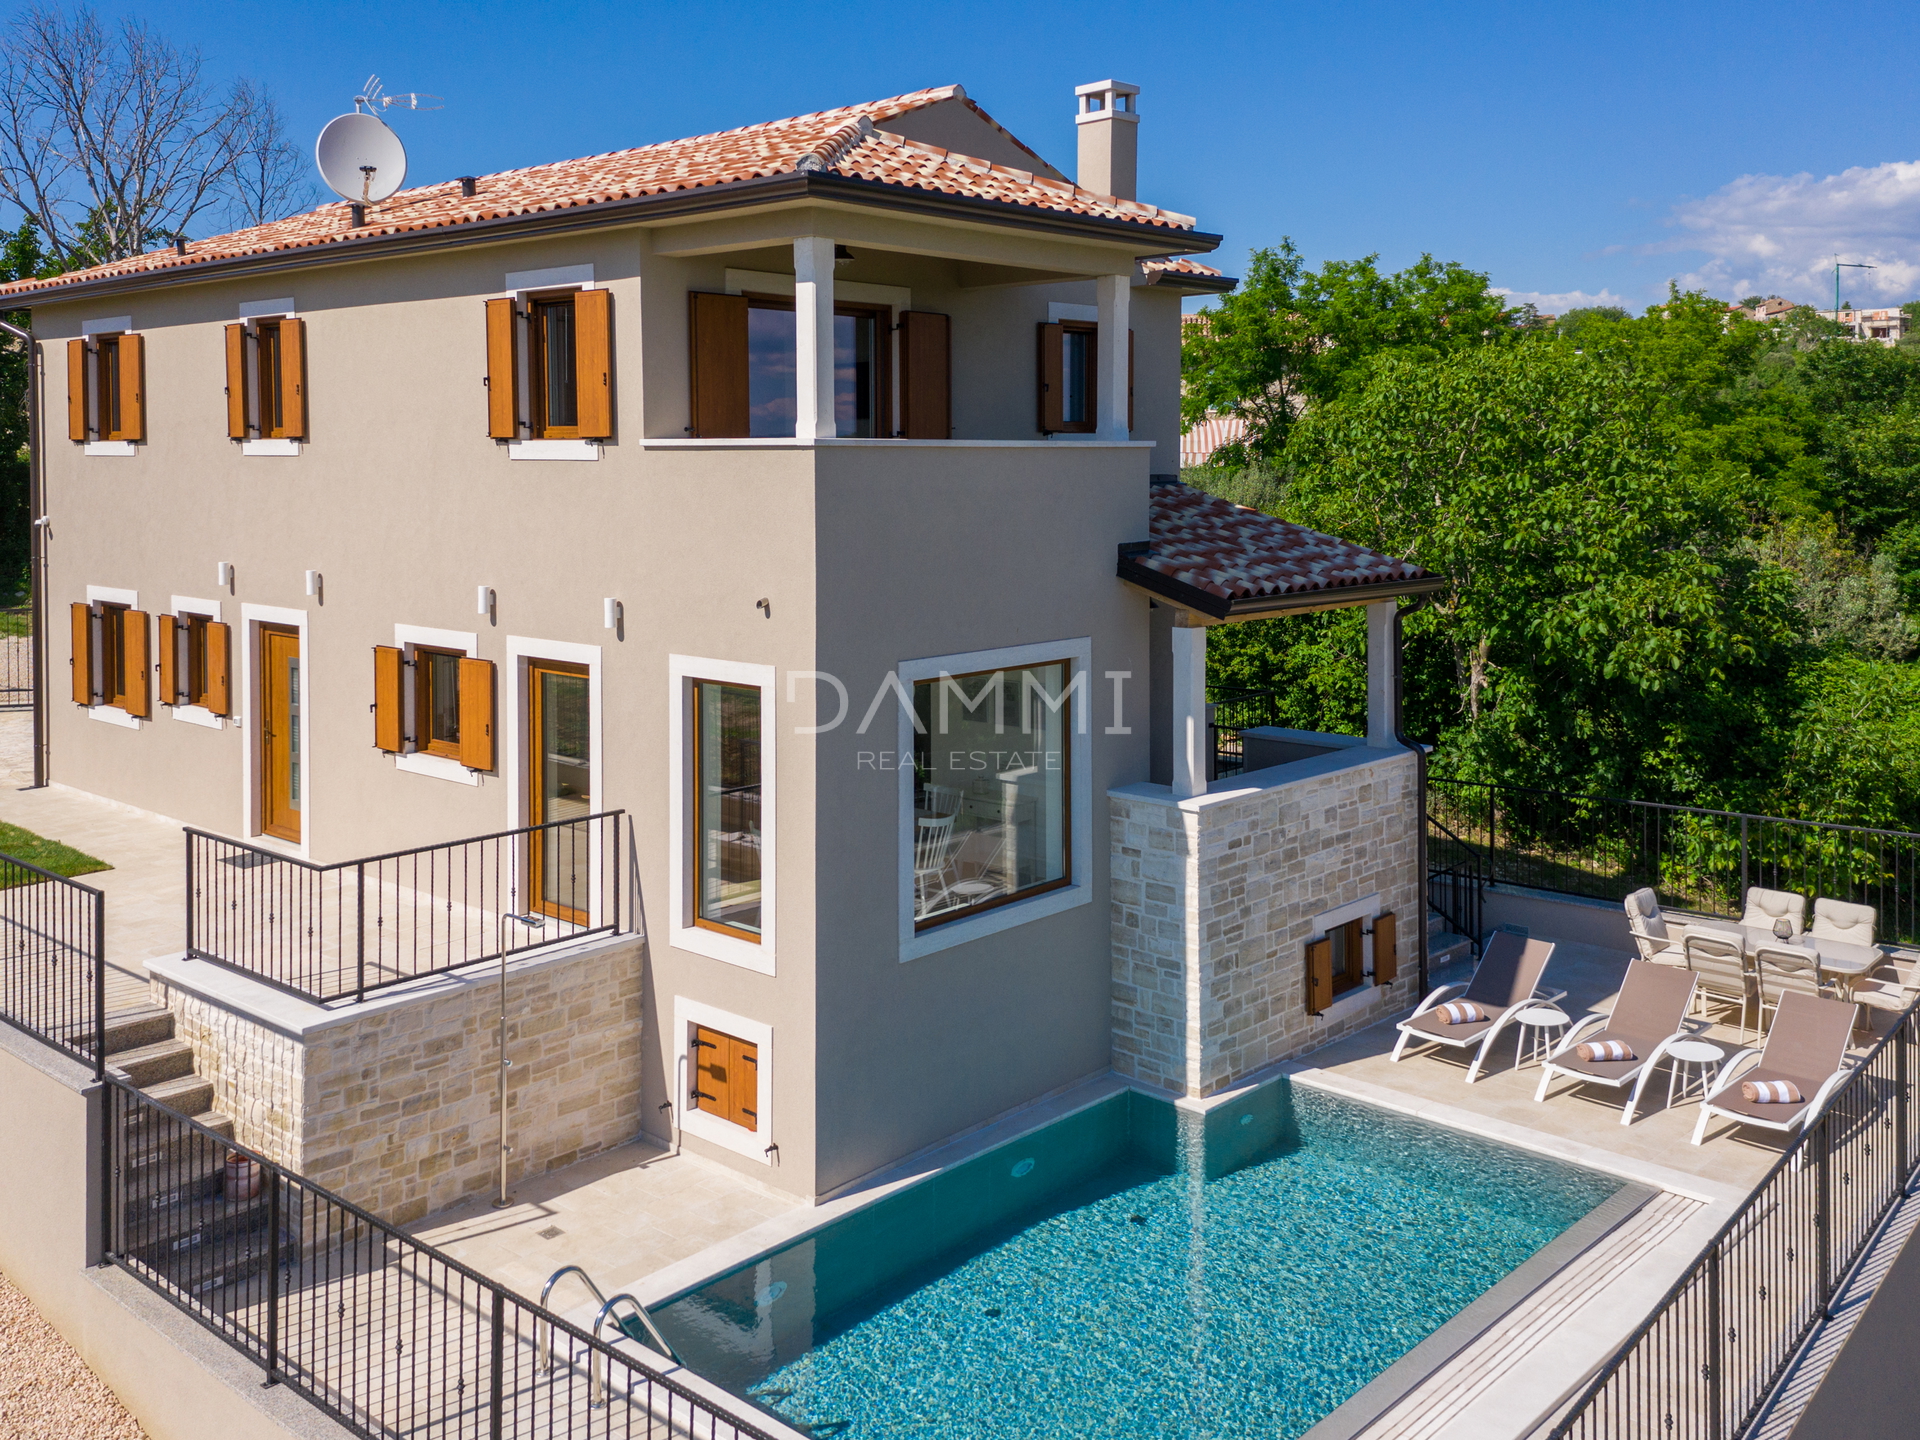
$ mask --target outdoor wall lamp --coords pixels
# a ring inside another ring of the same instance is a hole
[[[491,615],[496,599],[494,588],[480,584],[477,588],[476,603],[476,613],[483,616]]]
[[[231,587],[234,575],[234,567],[232,562],[219,561],[216,567],[217,584],[222,587]]]
[[[507,1109],[507,1073],[511,1063],[507,1056],[508,992],[506,931],[510,924],[517,924],[531,931],[538,931],[544,927],[544,917],[531,913],[520,914],[504,913],[499,918],[497,933],[500,964],[499,983],[498,1055],[499,1161],[498,1193],[492,1204],[493,1208],[504,1208],[512,1202],[507,1189],[507,1169],[511,1148],[508,1142]]]
[[[321,598],[323,589],[323,577],[320,571],[308,569],[305,573],[305,594],[310,597]]]
[[[603,601],[603,618],[604,628],[611,630],[619,627],[623,618],[623,606],[620,600],[606,597]]]

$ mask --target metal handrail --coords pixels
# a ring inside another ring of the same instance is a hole
[[[623,1302],[630,1305],[665,1357],[677,1364],[683,1364],[637,1299],[623,1291],[603,1303],[591,1327],[591,1333],[596,1340],[601,1340],[603,1329],[614,1307]],[[589,1355],[589,1379],[591,1403],[596,1409],[605,1406],[610,1382],[610,1364],[605,1356],[596,1352]],[[616,1320],[615,1327],[621,1340],[635,1338]]]
[[[1834,821],[1812,820],[1747,812],[1736,812],[1681,804],[1540,789],[1497,782],[1435,777],[1429,783],[1443,787],[1475,788],[1553,798],[1630,806],[1721,818],[1791,825],[1828,830],[1837,830],[1920,842],[1920,832],[1885,829]]]
[[[549,1310],[549,1297],[559,1282],[569,1274],[577,1275],[596,1300],[604,1307],[608,1302],[591,1277],[579,1264],[569,1264],[555,1271],[543,1285],[540,1296],[539,1305],[542,1310]],[[555,1352],[552,1326],[547,1326],[544,1369],[549,1372],[554,1368]],[[540,1348],[540,1321],[536,1320],[535,1340],[536,1350]]]
[[[184,834],[216,842],[314,872],[326,872],[423,855],[455,845],[476,844],[534,834],[550,829],[579,826],[624,816],[624,809],[616,809],[563,820],[551,821],[474,836],[464,836],[452,841],[445,841],[341,861],[321,863],[222,834],[187,826],[182,827]]]

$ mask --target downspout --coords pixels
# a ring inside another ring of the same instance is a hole
[[[1406,617],[1420,610],[1430,602],[1430,596],[1419,596],[1411,606],[1395,609],[1392,633],[1392,735],[1397,743],[1413,751],[1416,765],[1416,872],[1418,879],[1417,924],[1419,964],[1419,995],[1423,999],[1430,991],[1428,938],[1429,879],[1427,855],[1427,755],[1424,747],[1408,739],[1403,730],[1403,680],[1402,676],[1403,624]]]
[[[30,617],[30,652],[33,669],[33,787],[42,788],[49,784],[47,738],[46,616],[44,587],[45,549],[44,481],[42,467],[41,359],[36,340],[30,331],[0,319],[0,331],[19,339],[25,348],[28,373],[27,402],[29,419]]]

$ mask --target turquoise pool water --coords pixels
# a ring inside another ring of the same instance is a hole
[[[1620,1186],[1611,1178],[1280,1082],[1199,1119],[1140,1094],[1122,1094],[843,1219],[765,1260],[713,1282],[655,1312],[664,1331],[692,1368],[816,1436],[867,1440],[1047,1440],[1065,1436],[1149,1440],[1277,1440],[1300,1435]]]

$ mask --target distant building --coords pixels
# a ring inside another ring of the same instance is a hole
[[[1893,346],[1908,333],[1912,321],[1901,308],[1885,308],[1868,310],[1843,308],[1837,311],[1829,309],[1816,311],[1822,317],[1850,327],[1856,340],[1874,341],[1886,346]]]
[[[1773,320],[1797,307],[1793,303],[1777,296],[1770,296],[1759,304],[1744,311],[1752,320],[1764,322]],[[1742,307],[1731,307],[1737,309]]]

